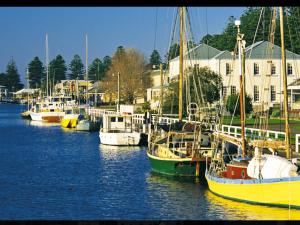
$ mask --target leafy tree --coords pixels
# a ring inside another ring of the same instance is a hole
[[[98,81],[103,79],[104,77],[104,67],[102,61],[98,58],[96,58],[89,67],[89,80]]]
[[[66,78],[66,74],[67,68],[65,62],[65,61],[61,55],[57,55],[55,59],[54,59],[50,62],[49,71],[49,80],[53,86],[53,79],[54,81],[54,85],[62,80],[65,80]]]
[[[237,107],[236,108],[235,115],[240,115],[240,101],[237,99],[239,99],[239,94],[233,94],[228,96],[226,104],[226,108],[232,115],[234,112],[235,108],[237,100],[238,100]],[[246,93],[245,98],[245,113],[248,114],[253,111],[252,102],[252,98],[248,95]]]
[[[208,67],[204,67],[198,68],[194,67],[193,72],[195,76],[195,82],[196,84],[198,80],[198,86],[195,86],[195,85],[191,78],[190,79],[191,86],[192,98],[196,103],[196,95],[194,90],[197,88],[198,89],[198,93],[203,95],[204,104],[207,103],[212,103],[219,100],[220,99],[220,95],[219,91],[221,86],[222,86],[222,77],[218,74],[213,71]],[[201,88],[199,87],[199,83],[200,81]]]
[[[161,63],[161,58],[158,51],[157,50],[153,50],[153,51],[150,57],[150,64],[153,69],[153,66],[158,67],[159,67],[159,66]]]
[[[37,88],[41,87],[42,77],[43,79],[44,73],[44,69],[43,64],[38,57],[36,57],[28,64],[29,80],[29,86],[34,88],[38,87]]]
[[[200,106],[198,107],[204,106],[208,103],[212,103],[220,99],[219,90],[222,84],[222,80],[221,76],[216,73],[212,71],[207,67],[201,68],[194,68],[190,73],[191,69],[190,68],[185,71],[186,74],[183,87],[183,105],[184,103],[183,109],[185,109],[187,105],[186,100],[187,98],[186,93],[187,95],[186,88],[188,82],[188,88],[191,102],[195,102]],[[177,81],[170,84],[169,89],[164,100],[164,105],[163,109],[164,113],[178,113],[178,95],[179,97],[178,88],[178,81]],[[196,88],[199,95],[199,101],[196,95]],[[183,114],[186,115],[186,110],[184,110]],[[202,96],[204,101],[202,103]]]
[[[20,82],[20,75],[18,73],[15,61],[12,58],[8,63],[6,71],[7,77],[6,75],[7,81],[7,87],[9,91],[13,91],[14,92],[19,90],[23,88],[24,85]]]
[[[81,59],[79,55],[76,54],[72,60],[69,66],[69,70],[72,72],[69,74],[69,78],[72,79],[77,79],[82,80],[84,77],[84,66]]]
[[[151,84],[149,73],[146,72],[146,64],[145,57],[135,49],[127,49],[120,53],[120,48],[118,48],[112,59],[111,65],[106,73],[106,77],[104,83],[108,83],[110,84],[102,87],[105,91],[112,92],[117,92],[117,74],[120,73],[120,96],[122,100],[126,103],[132,104],[137,97],[143,97],[146,95],[145,91]]]

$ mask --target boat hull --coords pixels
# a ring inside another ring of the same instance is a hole
[[[76,130],[79,131],[90,131],[91,129],[91,122],[87,120],[82,120],[80,121],[79,121],[76,127]]]
[[[100,129],[99,136],[101,144],[119,146],[136,146],[140,144],[141,137],[140,133],[136,132],[128,132],[120,133],[102,132]]]
[[[63,117],[64,117],[65,113],[66,112],[39,112],[41,113],[30,112],[30,116],[33,121],[38,121],[55,122],[60,122]]]
[[[31,119],[30,115],[30,111],[26,111],[21,113],[21,117],[24,119]]]
[[[254,204],[269,205],[274,206],[287,207],[300,208],[300,176],[296,177],[287,178],[265,179],[252,179],[248,180],[240,179],[229,179],[212,176],[207,173],[205,176],[210,190],[217,195],[230,199]]]
[[[195,177],[200,177],[204,178],[205,176],[206,162],[206,158],[198,159],[186,158],[178,159],[174,159],[162,158],[154,156],[147,152],[148,158],[150,162],[152,170],[157,173],[173,176]],[[210,159],[208,159],[209,163]],[[198,167],[197,165],[198,162]]]
[[[65,115],[63,119],[61,121],[61,126],[65,128],[76,128],[77,123],[78,119],[78,116],[80,115],[76,114],[72,115],[68,114],[66,115]]]

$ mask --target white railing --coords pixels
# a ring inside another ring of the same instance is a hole
[[[300,134],[296,134],[295,137],[295,151],[298,152],[299,152],[299,146],[300,142],[299,144],[300,141],[299,140]]]
[[[216,126],[216,130],[226,134],[231,135],[235,137],[241,137],[241,127],[237,126],[223,125],[222,126],[220,131],[219,126]],[[279,139],[280,134],[281,135],[280,139],[285,139],[285,132],[275,131],[270,130],[266,130],[266,137],[275,139]],[[254,128],[250,128],[246,127],[245,130],[245,136],[249,136],[250,134],[250,137],[256,136],[261,137],[263,132],[263,130]]]
[[[144,120],[144,114],[133,114],[132,121],[133,119],[133,123],[138,124],[143,124]]]

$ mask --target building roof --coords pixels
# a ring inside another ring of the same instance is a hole
[[[281,47],[277,45],[273,45],[273,49],[272,54],[271,56],[268,55],[271,48],[271,43],[268,41],[259,41],[255,43],[246,47],[245,51],[246,55],[246,59],[268,59],[270,56],[270,59],[281,59]],[[232,54],[228,50],[222,51],[219,50],[203,43],[190,50],[189,51],[189,52],[191,59],[199,59],[197,60],[206,59],[232,59]],[[286,59],[300,59],[300,55],[299,55],[288,50],[286,50]],[[173,59],[170,61],[175,61],[179,59],[179,57],[177,57]]]
[[[272,55],[270,57],[268,52],[269,51],[270,51],[272,45],[270,42],[266,41],[261,41],[254,43],[254,44],[247,47],[245,51],[246,51],[246,58],[255,59],[268,59],[269,56],[271,59],[281,59],[281,47],[277,45],[273,45],[273,48]],[[300,55],[297,54],[290,51],[286,50],[286,59],[300,59]],[[251,56],[250,54],[251,52]]]
[[[188,53],[191,59],[209,59],[213,58],[220,53],[221,53],[221,51],[217,49],[206,44],[203,43],[189,50],[185,57],[186,57]],[[175,58],[170,61],[174,61],[179,60],[179,56]]]
[[[22,89],[18,91],[13,94],[33,94],[40,89]]]
[[[214,57],[212,58],[219,59],[231,59],[234,57],[230,54],[232,53],[227,50],[226,50],[224,51],[223,51],[218,54]]]

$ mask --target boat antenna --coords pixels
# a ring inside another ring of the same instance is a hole
[[[180,122],[182,121],[183,113],[183,43],[184,25],[185,11],[185,7],[180,7],[180,44],[179,69],[179,103],[178,107],[179,113],[178,111],[179,116],[179,120]]]
[[[48,87],[49,83],[48,85],[49,73],[49,67],[48,69],[49,65],[49,61],[48,48],[48,33],[46,33],[46,38],[45,43],[46,41],[45,45],[46,43],[46,94],[48,98],[49,92]]]
[[[285,46],[284,33],[284,20],[283,16],[284,12],[283,11],[283,7],[280,7],[280,27],[281,45],[282,65],[283,88],[284,96],[284,103],[285,131],[285,142],[286,154],[286,158],[291,158],[290,139],[289,124],[288,105],[287,86],[286,64]]]
[[[242,155],[243,159],[245,157],[246,149],[245,144],[246,146],[245,133],[245,84],[245,42],[243,39],[244,34],[240,34],[240,24],[241,24],[239,20],[235,20],[235,24],[237,27],[237,32],[238,52],[239,63],[240,85],[240,111],[241,131],[241,141],[242,147],[241,145],[242,151]]]
[[[88,103],[88,37],[86,33],[85,37],[86,41],[86,69],[85,73],[86,72],[85,76],[86,84],[86,106]]]

